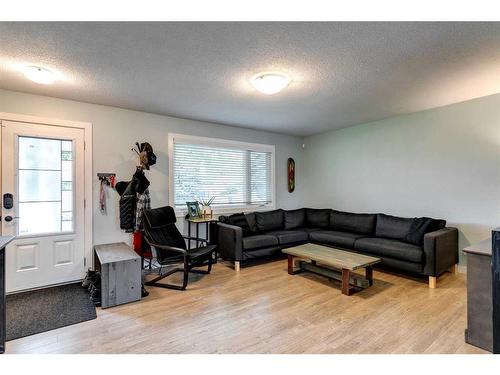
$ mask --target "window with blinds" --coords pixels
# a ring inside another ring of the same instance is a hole
[[[262,145],[254,145],[238,142],[233,142],[196,137],[180,136],[173,136],[169,145],[174,149],[171,153],[171,174],[174,204],[176,208],[186,208],[186,202],[216,196],[212,206],[217,207],[226,207],[269,206],[273,204],[273,194],[274,190],[273,181],[274,146]]]

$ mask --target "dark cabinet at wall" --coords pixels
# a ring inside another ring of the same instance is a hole
[[[5,292],[5,247],[15,238],[12,236],[0,236],[0,353],[4,353],[5,349],[6,329],[6,321]]]
[[[493,318],[493,353],[500,354],[500,229],[495,229],[492,234],[492,286]]]
[[[464,251],[467,255],[467,327],[465,335],[466,342],[491,352],[493,351],[493,327],[492,282],[492,274],[491,270],[492,262],[492,240],[488,239],[476,245],[465,248]]]

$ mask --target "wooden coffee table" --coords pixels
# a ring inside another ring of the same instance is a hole
[[[351,285],[360,288],[367,288],[373,284],[373,265],[380,262],[381,259],[334,248],[310,243],[282,250],[282,252],[288,254],[288,273],[292,275],[304,271],[308,271],[341,281],[342,283],[342,293],[346,295],[351,295]],[[361,278],[355,275],[350,272],[361,268],[365,268],[365,278]],[[294,258],[299,258],[303,260],[300,264],[300,269],[294,269]]]

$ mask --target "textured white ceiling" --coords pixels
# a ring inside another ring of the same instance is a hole
[[[222,23],[0,23],[0,88],[127,108],[156,113],[298,135],[306,135],[440,106],[500,92],[500,23]],[[279,70],[291,76],[293,81],[287,89],[273,96],[266,96],[255,91],[248,81],[251,76],[263,70]],[[37,85],[25,79],[18,67],[27,64],[40,65],[57,72],[61,79],[52,86]]]

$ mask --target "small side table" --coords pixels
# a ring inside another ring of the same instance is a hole
[[[100,270],[101,274],[101,307],[105,308],[140,300],[142,283],[141,274],[141,258],[131,247],[124,243],[101,244],[94,246],[94,262],[96,270]]]
[[[211,231],[212,226],[218,222],[218,219],[214,218],[208,218],[200,217],[198,218],[186,218],[188,225],[188,237],[191,237],[191,224],[195,224],[195,234],[196,240],[194,240],[196,243],[196,247],[200,246],[199,245],[199,224],[205,224],[206,231],[205,234],[205,238],[208,244],[216,244],[217,242],[216,235],[217,237],[217,231]],[[191,242],[192,240],[188,240],[188,249],[191,249]]]

